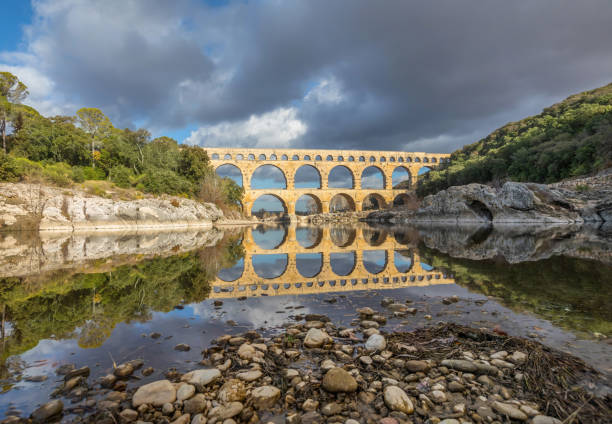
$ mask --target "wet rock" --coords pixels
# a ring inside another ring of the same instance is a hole
[[[522,405],[521,404],[520,409],[524,412],[529,416],[532,417],[534,416],[541,415],[539,411],[536,409],[535,409],[528,405]]]
[[[156,406],[161,406],[167,402],[174,402],[176,399],[176,391],[173,384],[167,380],[159,380],[139,387],[132,398],[132,405],[137,408],[139,406],[145,404]]]
[[[403,412],[407,414],[411,414],[414,410],[413,404],[407,394],[400,388],[396,386],[387,386],[384,390],[384,402],[391,410]]]
[[[206,398],[204,394],[199,393],[183,402],[183,412],[191,414],[196,414],[204,411],[206,404]]]
[[[26,376],[24,379],[25,381],[30,382],[42,382],[46,380],[47,380],[48,377],[45,375],[36,375],[32,376]]]
[[[340,414],[343,410],[343,405],[338,403],[333,402],[325,404],[321,410],[321,413],[326,416],[330,416]]]
[[[119,415],[121,423],[122,422],[133,422],[137,420],[138,416],[138,412],[134,410],[130,409],[124,409]]]
[[[309,411],[313,411],[317,410],[319,406],[319,402],[310,398],[303,402],[302,407],[303,410],[308,412]]]
[[[134,366],[130,363],[123,363],[125,364],[121,364],[114,369],[114,375],[120,378],[124,378],[128,377],[133,374],[134,370],[135,372]]]
[[[154,373],[154,368],[152,367],[148,367],[142,370],[142,375],[144,376],[148,376]]]
[[[462,392],[465,390],[465,386],[462,384],[456,381],[451,381],[448,385],[448,390],[451,392]]]
[[[502,415],[507,416],[513,419],[521,421],[525,421],[529,418],[526,414],[517,407],[513,405],[496,401],[492,405],[493,409],[497,412]]]
[[[64,364],[55,369],[56,374],[61,375],[65,375],[72,371],[76,368],[74,364]]]
[[[243,401],[246,397],[246,388],[242,380],[236,379],[230,379],[224,383],[218,393],[217,397],[219,401],[223,403],[227,403],[235,401]]]
[[[356,311],[361,315],[365,317],[370,317],[374,315],[376,313],[372,308],[368,307],[364,307],[362,308],[358,308]]]
[[[190,384],[196,385],[205,386],[216,380],[221,377],[221,372],[215,368],[210,369],[202,369],[189,372],[182,376],[181,380]]]
[[[322,381],[322,388],[331,393],[346,392],[353,392],[357,390],[358,385],[354,377],[345,370],[341,368],[331,368],[325,375]]]
[[[213,303],[213,304],[215,307],[219,307],[223,305],[223,301],[219,300],[215,300]]]
[[[57,416],[62,413],[63,409],[63,404],[61,400],[54,400],[46,403],[34,411],[31,415],[32,421],[39,423],[47,422],[51,418]]]
[[[154,332],[149,334],[149,337],[153,339],[159,339],[161,336],[161,334],[157,332]]]
[[[244,360],[253,360],[253,358],[258,357],[262,357],[261,352],[258,352],[252,345],[245,343],[239,347],[238,352],[237,352],[239,357]]]
[[[451,360],[443,360],[440,364],[444,366],[459,371],[472,373],[477,372],[478,368],[475,363],[467,360],[449,359]]]
[[[508,352],[506,351],[500,351],[493,353],[490,357],[490,359],[504,359],[508,356]]]
[[[192,419],[191,424],[206,424],[207,422],[207,420],[204,414],[196,414]]]
[[[460,424],[460,421],[457,420],[453,418],[448,418],[450,419],[445,419],[439,422],[441,423],[438,424]]]
[[[182,344],[177,344],[174,348],[174,350],[179,351],[185,352],[190,350],[191,348],[188,344],[180,343]]]
[[[208,414],[209,419],[216,418],[222,420],[228,419],[238,415],[242,412],[244,407],[241,402],[231,402],[231,403],[213,408]]]
[[[365,346],[366,350],[371,351],[380,351],[385,349],[386,347],[386,341],[384,337],[382,335],[378,334],[372,334],[367,340],[365,344]]]
[[[533,418],[531,422],[533,424],[562,424],[562,421],[553,417],[541,415],[538,415]]]
[[[191,416],[187,413],[182,415],[171,423],[172,424],[189,424]]]
[[[277,402],[281,395],[281,391],[277,388],[273,386],[264,386],[256,388],[252,391],[252,398],[254,407],[258,409],[269,409]]]
[[[433,390],[430,394],[431,398],[437,403],[442,403],[446,401],[447,399],[446,395],[443,391],[439,390]]]
[[[520,364],[524,363],[527,359],[527,354],[524,353],[519,351],[515,351],[511,356],[507,358],[510,361],[516,364]]]
[[[386,418],[382,418],[379,422],[379,424],[399,424],[398,420],[396,418],[390,417],[384,417]]]
[[[499,368],[514,368],[514,364],[511,363],[503,360],[498,359],[495,359],[491,360],[491,365],[492,365]]]
[[[301,424],[320,424],[324,422],[323,418],[320,414],[315,411],[311,411],[306,413],[301,416]]]
[[[177,393],[177,399],[178,401],[182,401],[186,400],[190,398],[195,394],[196,390],[194,386],[190,384],[183,384],[178,388]]]
[[[317,348],[322,346],[326,343],[332,340],[331,339],[328,334],[324,331],[316,328],[310,328],[307,333],[304,340],[304,345],[309,348]]]
[[[171,403],[165,403],[162,407],[162,412],[164,415],[168,415],[172,414],[175,410],[175,408],[173,404]]]
[[[74,369],[66,373],[64,379],[66,381],[78,376],[87,377],[90,375],[90,371],[89,367],[85,366],[77,369]]]
[[[431,368],[429,364],[425,361],[415,360],[410,360],[406,361],[405,366],[409,371],[414,373],[419,372],[427,372]]]
[[[262,377],[262,372],[258,370],[253,370],[251,371],[247,371],[236,374],[236,377],[243,381],[247,382],[251,382],[256,380]]]
[[[371,357],[369,356],[361,356],[359,359],[361,363],[367,366],[370,365],[372,365],[373,361]]]

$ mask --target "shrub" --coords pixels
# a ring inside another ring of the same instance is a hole
[[[1,152],[0,153],[0,181],[16,182],[20,180],[21,176],[19,168],[14,158]]]
[[[193,185],[190,181],[169,170],[158,169],[154,171],[148,170],[140,179],[138,187],[147,192],[155,194],[160,194],[164,193],[171,194],[193,193],[194,190]]]
[[[118,165],[110,169],[109,174],[110,179],[114,183],[119,187],[124,188],[130,188],[131,184],[134,174],[132,170],[122,165]]]
[[[81,183],[85,181],[85,174],[82,167],[77,166],[73,166],[72,169],[72,180],[78,183]]]
[[[90,166],[82,167],[85,179],[86,180],[103,180],[106,178],[106,174],[104,170],[102,168],[98,167],[95,168]]]
[[[47,180],[59,186],[64,187],[68,186],[72,184],[73,176],[71,167],[67,164],[63,162],[59,162],[57,163],[49,164],[44,166],[42,176]]]

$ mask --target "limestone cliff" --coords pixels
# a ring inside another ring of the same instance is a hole
[[[223,217],[223,213],[215,205],[199,203],[193,200],[170,196],[145,198],[133,200],[123,200],[99,197],[74,189],[63,189],[36,184],[16,183],[0,183],[0,230],[13,228],[33,230],[50,231],[134,230],[172,228],[203,228],[212,226],[213,222]]]
[[[368,221],[396,223],[415,222],[478,223],[526,223],[533,222],[542,223],[567,224],[589,222],[608,222],[612,220],[612,187],[585,191],[581,191],[539,184],[507,182],[500,189],[480,184],[471,184],[463,186],[454,186],[435,194],[425,197],[419,209],[415,211],[400,209],[389,211],[374,212],[368,216]]]

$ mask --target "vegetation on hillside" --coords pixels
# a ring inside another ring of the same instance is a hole
[[[0,181],[43,181],[64,187],[90,180],[106,180],[121,188],[133,188],[145,193],[179,195],[206,201],[213,201],[221,207],[235,207],[242,198],[243,190],[229,178],[220,178],[213,171],[206,152],[198,147],[179,145],[173,138],[159,137],[151,140],[151,134],[145,129],[132,130],[115,128],[109,119],[97,108],[81,108],[75,116],[57,116],[48,118],[41,115],[34,109],[20,103],[27,95],[27,87],[10,73],[0,71],[0,130],[3,145],[0,154]]]
[[[421,197],[455,185],[474,183],[497,183],[507,180],[526,182],[551,183],[567,178],[593,173],[612,166],[612,84],[603,87],[571,96],[563,101],[543,110],[541,114],[526,118],[518,122],[509,123],[478,142],[465,146],[451,155],[451,162],[423,175],[418,184],[417,194]]]

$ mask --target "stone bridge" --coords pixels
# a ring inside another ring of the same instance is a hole
[[[205,147],[215,170],[224,165],[234,165],[241,173],[245,194],[243,200],[243,210],[248,213],[256,199],[265,194],[273,195],[281,201],[286,212],[291,215],[295,214],[295,204],[300,197],[307,195],[315,201],[319,212],[325,213],[330,212],[330,205],[336,196],[344,198],[351,209],[355,211],[361,211],[365,200],[370,197],[374,197],[381,208],[406,195],[406,188],[393,189],[392,173],[400,167],[408,172],[410,188],[416,183],[419,170],[423,167],[433,168],[442,163],[450,161],[450,155],[418,152],[339,150],[254,149],[232,148],[215,148]],[[259,168],[266,165],[271,165],[279,169],[285,178],[286,189],[256,189],[251,187],[251,180],[254,172]],[[295,175],[303,166],[312,167],[317,171],[319,178],[319,188],[295,188]],[[337,167],[342,167],[349,171],[352,178],[352,186],[348,188],[337,188],[329,187],[329,174]],[[383,186],[378,188],[362,188],[362,178],[364,170],[370,167],[375,167],[383,177]]]
[[[244,233],[243,245],[246,253],[243,262],[242,274],[234,281],[226,281],[218,277],[212,282],[211,298],[247,297],[308,294],[375,289],[386,289],[444,284],[455,284],[454,279],[445,273],[423,265],[416,249],[400,238],[379,230],[347,228],[342,236],[334,235],[335,228],[313,228],[318,232],[316,237],[308,243],[298,241],[295,226],[288,228],[285,237],[279,245],[267,250],[257,245],[250,230]],[[258,275],[253,263],[253,257],[273,254],[286,255],[286,266],[280,275],[273,278],[265,278]],[[305,276],[299,269],[300,255],[313,254],[320,254],[321,264],[319,271],[314,276]],[[383,268],[376,273],[369,271],[364,263],[364,251],[384,251],[386,260]],[[348,273],[339,274],[332,264],[332,256],[339,253],[352,253],[353,259],[352,269]],[[405,258],[410,257],[409,269],[396,265],[396,252]]]

